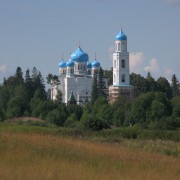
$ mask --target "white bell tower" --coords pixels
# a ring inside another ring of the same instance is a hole
[[[109,86],[109,100],[111,103],[115,101],[118,97],[123,96],[125,96],[129,99],[133,101],[136,95],[136,89],[134,86],[130,85],[129,63],[129,53],[127,50],[127,37],[126,37],[121,28],[121,31],[117,34],[115,42],[115,50],[113,54],[113,85]]]
[[[117,36],[116,37],[115,46],[115,50],[113,54],[113,85],[116,86],[121,86],[126,85],[124,86],[130,85],[129,65],[129,52],[127,52],[127,38],[125,34],[123,33],[122,28],[121,30]]]

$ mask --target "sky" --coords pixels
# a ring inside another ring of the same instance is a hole
[[[100,62],[103,69],[110,69],[112,66],[112,54],[114,50],[115,37],[122,28],[128,39],[128,50],[130,54],[130,71],[146,77],[148,71],[150,71],[152,76],[156,79],[161,76],[166,77],[169,81],[174,73],[180,81],[180,0],[0,0],[0,84],[4,78],[14,74],[17,66],[20,66],[24,73],[28,67],[31,71],[34,66],[41,72],[44,78],[50,73],[58,76],[58,64],[62,58],[62,53],[65,60],[69,60],[70,54],[76,50],[80,44],[81,48],[89,55],[89,60],[94,61],[96,52],[97,60]]]

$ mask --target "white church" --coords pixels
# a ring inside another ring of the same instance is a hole
[[[70,59],[66,62],[62,59],[59,65],[59,74],[58,78],[61,84],[57,85],[52,83],[51,90],[51,99],[55,100],[59,89],[62,93],[63,102],[67,103],[71,98],[75,99],[78,105],[82,105],[88,102],[91,102],[91,97],[93,78],[94,74],[98,73],[100,66],[100,62],[95,59],[93,62],[89,62],[89,58],[87,53],[86,53],[79,47],[76,51],[71,54]],[[113,54],[113,85],[109,87],[109,99],[111,103],[116,99],[119,94],[127,96],[131,99],[135,98],[134,97],[134,88],[130,85],[129,64],[129,54],[127,51],[127,38],[122,29],[117,35],[115,41],[115,50]]]

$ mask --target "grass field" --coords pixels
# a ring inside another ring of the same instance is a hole
[[[157,146],[162,146],[162,148],[169,146],[172,148],[179,148],[179,143],[177,142],[142,140],[123,140],[117,143],[109,143],[82,139],[75,137],[69,137],[58,134],[58,130],[56,128],[36,127],[16,125],[7,125],[0,126],[0,179],[56,179],[91,180],[102,179],[158,179],[166,179],[171,180],[176,179],[180,179],[180,158],[177,157],[164,155],[156,151]]]

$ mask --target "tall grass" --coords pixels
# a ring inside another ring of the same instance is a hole
[[[168,179],[180,179],[180,163],[179,158],[171,157],[157,153],[147,152],[139,148],[133,148],[122,143],[104,143],[88,141],[75,138],[56,135],[52,135],[52,132],[48,133],[40,133],[31,131],[31,133],[28,132],[18,131],[18,133],[14,131],[0,131],[0,179],[69,179],[78,180],[85,179],[89,180],[104,179]]]

